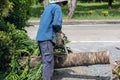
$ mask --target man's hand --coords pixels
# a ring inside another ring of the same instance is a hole
[[[65,41],[67,41],[67,35],[66,37],[65,33],[61,32],[61,38]]]

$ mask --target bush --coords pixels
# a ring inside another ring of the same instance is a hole
[[[102,12],[104,16],[108,16],[109,12],[108,11],[104,11]]]
[[[19,10],[16,10],[12,11],[8,14],[11,14],[9,16],[5,18],[5,20],[10,22],[10,23],[15,25],[17,29],[21,29],[25,27],[26,25],[27,27],[27,22],[26,24],[27,19],[26,19],[24,14],[20,11]]]
[[[7,31],[8,27],[8,25],[7,27],[2,16],[0,16],[0,31]]]
[[[10,38],[5,32],[1,31],[0,32],[0,70],[5,70],[6,69],[8,65],[6,64],[10,63],[11,56],[10,56],[14,51],[14,45],[12,44],[12,40]]]
[[[15,45],[16,54],[22,56],[26,55],[30,55],[35,51],[33,50],[37,47],[35,47],[35,42],[31,40],[30,39],[26,32],[22,30],[16,30],[14,31],[10,34],[11,38],[13,41]]]
[[[4,32],[11,33],[14,29],[15,31],[15,26],[14,25],[9,23],[10,22],[5,22],[2,16],[0,16],[0,31],[6,31]]]
[[[8,24],[3,23],[3,25],[1,24],[3,27],[4,28],[0,28],[1,32],[0,30],[0,65],[1,63],[0,67],[2,71],[3,67],[5,70],[7,67],[7,63],[10,63],[11,57],[12,55],[10,54],[14,53],[17,58],[20,56],[26,55],[30,55],[34,53],[34,52],[37,47],[36,42],[31,40],[30,39],[26,32],[27,31],[15,29],[15,26],[13,24],[7,23]],[[7,29],[6,27],[7,25]]]
[[[0,15],[5,16],[7,16],[10,9],[11,11],[12,8],[12,3],[8,0],[0,0]]]
[[[33,0],[10,0],[13,4],[13,8],[12,9],[9,13],[9,15],[5,18],[6,22],[9,22],[15,25],[17,29],[22,29],[28,25],[27,22],[27,21],[29,18],[31,14],[31,7]]]

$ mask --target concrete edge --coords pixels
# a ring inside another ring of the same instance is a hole
[[[120,20],[63,20],[63,25],[70,25],[83,24],[120,24]],[[41,21],[37,20],[30,20],[27,22],[33,25],[39,25],[39,22]]]

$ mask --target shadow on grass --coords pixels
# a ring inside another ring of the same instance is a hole
[[[70,78],[68,80],[71,78],[73,80],[77,80],[75,79],[79,80],[83,79],[86,80],[90,80],[88,79],[93,80],[111,80],[111,77],[109,76],[95,76],[83,74],[81,75],[82,74],[78,75],[80,74],[74,74],[75,73],[73,70],[69,69],[63,69],[65,70],[56,71],[55,69],[53,80],[62,80],[63,78]],[[70,73],[74,73],[72,74]],[[64,79],[66,80],[68,79]]]

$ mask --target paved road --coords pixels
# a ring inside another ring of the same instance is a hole
[[[63,30],[66,34],[72,43],[73,42],[84,42],[89,41],[87,42],[94,41],[101,42],[99,41],[109,42],[118,41],[116,42],[120,41],[120,24],[89,24],[87,25],[84,24],[80,25],[63,25]],[[28,32],[28,35],[30,35],[31,39],[35,39],[37,30],[38,29],[38,25],[33,26],[35,27],[31,27],[27,28]]]
[[[107,41],[105,42],[110,41],[108,42],[113,41],[120,41],[120,24],[93,24],[85,25],[81,24],[83,25],[69,25],[63,26],[63,30],[67,35],[70,40],[74,42],[77,41],[83,42],[86,41],[90,41],[88,42],[93,41],[105,41],[103,42]]]
[[[111,53],[111,61],[112,63],[119,58],[120,58],[120,51],[115,48],[116,47],[120,47],[120,24],[81,24],[77,25],[63,25],[63,32],[65,32],[68,37],[68,39],[72,42],[66,45],[71,48],[73,51],[74,52],[98,51],[103,50],[109,50]],[[58,75],[62,75],[60,76],[55,75],[55,80],[110,80],[109,78],[111,75],[111,65],[94,65],[90,66],[83,66],[85,67],[79,66],[81,67],[66,68],[57,70]],[[38,25],[33,26],[35,27],[26,28],[28,32],[28,35],[32,38],[30,39],[35,39],[36,34],[38,27]]]

